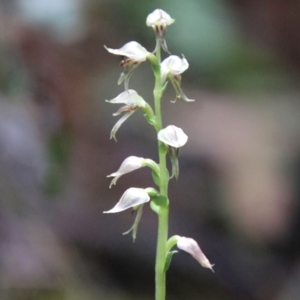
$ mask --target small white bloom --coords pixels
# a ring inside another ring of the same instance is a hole
[[[137,94],[137,92],[133,90],[129,89],[129,90],[123,92],[115,98],[111,100],[106,100],[106,102],[114,104],[120,104],[122,103],[126,105],[124,106],[123,106],[115,113],[112,115],[115,116],[122,114],[120,113],[126,112],[126,113],[114,126],[111,132],[110,138],[114,138],[116,141],[116,132],[125,121],[139,108],[144,108],[147,104],[143,98]]]
[[[134,156],[130,156],[123,161],[119,169],[115,172],[107,176],[108,177],[115,177],[111,182],[110,186],[109,186],[111,189],[111,186],[116,184],[117,180],[123,175],[131,172],[135,170],[146,166],[150,168],[157,174],[159,174],[159,167],[153,160],[146,158],[138,157]]]
[[[113,99],[111,100],[106,100],[106,102],[114,104],[120,104],[133,105],[137,105],[140,107],[144,107],[146,106],[146,102],[144,100],[135,90],[130,89],[128,90],[123,92]]]
[[[188,69],[189,65],[184,56],[181,60],[181,58],[175,55],[170,55],[169,57],[164,60],[161,64],[161,71],[162,79],[164,82],[169,75],[170,74],[175,75],[179,75],[183,73],[184,71]]]
[[[172,166],[172,173],[171,178],[175,176],[176,179],[178,179],[179,173],[179,167],[178,156],[179,148],[183,146],[184,146],[188,139],[188,136],[184,133],[182,129],[177,127],[173,125],[170,125],[165,128],[159,131],[158,134],[158,140],[159,140],[168,146],[169,146],[168,149]]]
[[[177,127],[173,125],[170,125],[163,129],[158,132],[158,140],[159,140],[165,144],[172,147],[177,148],[181,147],[186,144],[187,140],[188,140],[188,136],[184,133],[182,129]]]
[[[162,82],[164,83],[167,79],[168,78],[171,82],[174,88],[176,93],[176,96],[175,103],[177,98],[181,98],[186,101],[188,102],[192,102],[195,100],[191,99],[188,99],[186,95],[184,93],[181,88],[181,75],[184,71],[188,69],[189,65],[187,61],[183,55],[182,59],[176,55],[172,55],[167,58],[161,63],[161,74]]]
[[[124,70],[121,74],[117,84],[121,84],[124,80],[125,90],[128,90],[129,79],[133,71],[139,64],[147,59],[147,57],[152,55],[152,54],[148,52],[145,48],[138,43],[134,41],[126,43],[122,48],[118,49],[114,49],[108,48],[104,46],[107,50],[109,52],[116,55],[123,56],[126,58],[121,61],[120,66],[125,69]]]
[[[104,211],[104,213],[115,213],[123,211],[130,208],[134,208],[134,209],[143,204],[150,201],[150,197],[146,191],[144,190],[146,189],[138,188],[128,188],[124,193],[119,201],[112,209],[108,211]]]
[[[133,41],[126,43],[124,46],[119,49],[114,49],[104,46],[107,50],[109,52],[116,55],[123,56],[124,56],[135,61],[139,61],[140,62],[145,61],[147,57],[150,53],[142,46],[138,43],[134,41]]]
[[[164,51],[168,52],[169,53],[166,42],[165,37],[166,30],[167,26],[171,25],[175,20],[170,17],[171,16],[161,9],[157,9],[148,15],[148,16],[146,20],[146,25],[153,28],[156,38],[157,43],[156,48],[160,46],[161,45]]]
[[[211,269],[214,273],[213,267],[213,264],[211,264],[204,254],[199,246],[196,241],[190,238],[183,237],[179,237],[177,243],[177,247],[182,250],[187,252],[193,256],[203,267]]]
[[[146,23],[146,25],[150,27],[159,26],[168,26],[172,24],[175,20],[170,17],[170,15],[161,9],[157,9],[155,10],[147,16]]]
[[[115,177],[111,182],[110,186],[109,186],[111,189],[111,186],[116,184],[117,180],[123,175],[128,173],[145,166],[143,163],[144,162],[144,158],[134,156],[130,156],[123,161],[119,169],[115,172],[107,176],[108,177]]]

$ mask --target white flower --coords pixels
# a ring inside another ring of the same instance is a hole
[[[146,20],[146,25],[153,28],[156,38],[157,43],[156,48],[160,46],[161,45],[164,51],[169,52],[167,46],[165,39],[165,35],[167,26],[171,25],[175,20],[171,18],[169,14],[168,14],[164,11],[160,9],[156,9],[151,13],[148,16]]]
[[[141,62],[146,60],[147,57],[150,53],[142,46],[138,43],[134,41],[133,41],[126,43],[124,46],[119,49],[114,49],[108,48],[105,46],[104,46],[107,50],[109,52],[116,55],[123,56],[124,56],[135,61]]]
[[[169,57],[164,60],[161,64],[161,71],[162,79],[164,82],[169,75],[170,74],[175,75],[179,75],[183,73],[184,71],[188,69],[189,65],[184,56],[181,60],[181,58],[175,55],[170,55]]]
[[[213,264],[211,264],[204,254],[199,246],[196,241],[190,238],[183,237],[179,237],[177,243],[177,247],[182,250],[187,252],[193,256],[203,267],[211,269],[214,273],[213,267]]]
[[[146,23],[147,26],[152,27],[156,26],[158,27],[163,26],[165,27],[171,25],[175,20],[170,17],[170,15],[161,9],[157,9],[155,10],[147,16]]]
[[[115,213],[123,211],[130,208],[136,209],[139,206],[145,203],[150,201],[150,197],[145,189],[139,188],[128,188],[124,193],[119,201],[112,209],[108,211],[104,211],[104,213]]]
[[[175,103],[177,98],[181,98],[186,101],[188,102],[192,102],[195,100],[191,99],[188,99],[186,95],[184,93],[181,88],[181,75],[184,71],[188,69],[189,65],[187,61],[183,55],[182,59],[176,55],[172,55],[167,58],[161,63],[161,74],[162,82],[164,83],[167,79],[168,78],[171,82],[175,90],[176,94],[176,98],[174,101]]]
[[[122,48],[118,49],[114,49],[108,48],[104,46],[107,50],[109,52],[116,55],[123,56],[126,58],[121,61],[120,66],[124,68],[124,70],[121,75],[118,81],[118,84],[120,84],[124,81],[125,86],[125,90],[128,90],[128,85],[130,76],[132,72],[139,64],[147,59],[147,57],[151,56],[152,54],[148,52],[145,48],[138,43],[134,41],[126,43]]]
[[[159,168],[157,164],[152,160],[134,156],[130,156],[123,161],[119,169],[115,172],[107,176],[108,177],[115,177],[111,182],[110,186],[109,186],[111,189],[111,186],[116,184],[117,180],[123,175],[131,172],[137,169],[147,166],[157,173],[159,173]]]
[[[110,138],[114,138],[116,141],[116,136],[115,136],[117,131],[124,122],[139,108],[145,108],[147,104],[142,97],[138,95],[136,91],[132,90],[127,90],[129,91],[125,91],[112,100],[107,100],[105,101],[114,104],[120,104],[122,103],[126,105],[124,106],[123,106],[115,113],[112,115],[115,116],[119,115],[123,112],[127,112],[126,113],[114,126],[111,132]]]
[[[133,242],[135,241],[138,227],[142,214],[143,206],[146,203],[150,201],[150,196],[148,195],[153,192],[151,188],[146,189],[138,188],[128,188],[124,193],[119,201],[112,209],[108,211],[104,211],[104,213],[115,213],[123,211],[127,209],[132,208],[133,210],[137,210],[137,214],[133,225],[129,230],[123,233],[123,234],[127,234],[131,232],[132,231]]]
[[[171,162],[172,166],[172,172],[171,179],[174,175],[176,179],[178,179],[179,173],[178,151],[178,148],[182,147],[187,142],[188,138],[181,128],[179,128],[173,125],[170,125],[163,129],[158,132],[158,140],[169,146],[168,148]]]
[[[140,168],[144,166],[143,164],[144,158],[142,158],[134,156],[130,156],[123,161],[119,169],[115,172],[107,176],[108,177],[115,177],[111,182],[110,186],[109,186],[111,189],[111,186],[116,184],[117,180],[123,175],[133,171]]]
[[[159,140],[165,144],[172,147],[177,148],[181,147],[185,145],[188,139],[188,136],[184,133],[182,129],[177,127],[173,125],[170,125],[165,128],[159,131],[158,134],[158,140]]]

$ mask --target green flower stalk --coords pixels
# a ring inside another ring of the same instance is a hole
[[[161,62],[161,49],[169,54],[165,37],[167,27],[176,21],[161,9],[157,9],[147,16],[146,25],[152,27],[154,31],[156,42],[155,51],[151,53],[138,43],[133,41],[129,42],[119,49],[113,49],[105,47],[110,53],[125,57],[121,63],[123,70],[117,84],[124,82],[125,91],[112,100],[105,100],[110,104],[124,104],[114,115],[124,114],[114,126],[111,132],[111,138],[116,139],[116,132],[120,127],[133,113],[139,109],[143,111],[146,120],[153,128],[157,135],[159,160],[157,164],[153,159],[131,156],[127,157],[122,163],[118,170],[107,177],[113,177],[109,188],[115,185],[121,176],[144,167],[150,168],[154,182],[158,187],[158,191],[153,187],[146,188],[132,187],[126,190],[116,205],[105,213],[117,213],[129,209],[137,211],[133,226],[123,234],[132,232],[133,242],[136,238],[138,225],[141,219],[143,207],[149,203],[151,208],[158,216],[158,228],[155,269],[155,300],[165,300],[166,294],[166,273],[170,265],[173,256],[177,251],[172,250],[173,246],[190,254],[204,267],[213,270],[213,266],[206,257],[195,240],[177,235],[168,238],[168,225],[169,211],[168,184],[170,179],[174,177],[178,180],[179,172],[179,165],[178,158],[179,148],[185,145],[188,138],[181,128],[171,125],[163,128],[161,105],[161,99],[169,80],[175,89],[176,98],[174,102],[180,98],[187,102],[195,101],[186,96],[181,88],[181,74],[188,69],[189,65],[184,56],[181,58],[172,54]],[[129,88],[129,79],[138,65],[146,60],[150,62],[155,78],[154,93],[154,108],[135,91]],[[172,167],[171,178],[167,167],[167,155],[169,155]]]

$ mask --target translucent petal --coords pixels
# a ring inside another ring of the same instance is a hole
[[[140,205],[150,201],[150,198],[148,194],[145,190],[146,189],[138,188],[128,188],[122,196],[118,203],[110,210],[108,211],[104,211],[104,213],[115,213],[123,211],[130,208],[133,208]]]
[[[165,128],[159,131],[158,134],[158,140],[159,140],[165,144],[175,148],[177,148],[181,147],[186,144],[187,140],[188,140],[188,136],[184,133],[182,129],[177,127],[173,125],[170,125]]]
[[[123,161],[119,169],[115,172],[107,176],[108,177],[115,177],[111,182],[110,187],[113,185],[115,185],[119,177],[130,172],[131,172],[144,166],[143,161],[144,163],[144,158],[134,156],[130,156]]]
[[[192,102],[196,101],[193,99],[189,99],[185,94],[181,88],[181,76],[179,75],[171,75],[173,74],[169,75],[169,78],[174,88],[176,95],[176,97],[174,101],[170,101],[174,103],[175,103],[177,99],[182,99],[187,102]]]
[[[164,60],[161,64],[161,76],[164,78],[166,78],[169,74],[178,75],[182,74],[184,71],[188,69],[189,65],[187,61],[184,56],[181,58],[175,55],[170,55],[169,57]]]
[[[110,138],[111,140],[112,138],[116,141],[117,141],[116,138],[116,133],[122,124],[135,112],[135,110],[131,110],[133,111],[130,111],[122,116],[117,122],[114,126],[111,131]]]
[[[203,267],[211,269],[214,273],[213,267],[213,264],[211,264],[204,254],[199,246],[196,241],[190,238],[182,237],[180,237],[177,242],[177,247],[182,250],[187,252],[193,256]]]
[[[138,43],[134,41],[133,41],[126,43],[124,46],[119,49],[116,49],[108,48],[105,46],[104,46],[107,50],[109,52],[113,54],[127,57],[136,61],[145,61],[147,57],[150,53],[142,46]]]
[[[144,107],[146,106],[146,102],[145,101],[135,90],[130,89],[126,91],[125,91],[120,94],[115,98],[111,100],[106,100],[106,102],[114,104],[133,104],[138,106],[139,107]]]
[[[157,9],[155,10],[147,16],[146,23],[147,26],[151,27],[156,26],[161,26],[159,25],[166,26],[171,25],[175,20],[170,17],[171,16],[161,9]]]
[[[132,232],[133,243],[134,242],[135,242],[136,237],[137,233],[138,225],[140,221],[142,214],[143,209],[143,205],[140,205],[137,209],[137,213],[133,226],[127,231],[122,234],[125,235],[131,232]]]

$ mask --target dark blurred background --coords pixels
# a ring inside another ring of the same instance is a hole
[[[191,66],[183,75],[182,86],[188,97],[196,99],[195,103],[169,103],[176,96],[169,86],[163,100],[164,125],[173,124],[184,129],[190,139],[180,153],[180,178],[170,182],[170,233],[195,238],[215,268],[215,274],[201,267],[189,256],[181,252],[175,255],[168,273],[168,299],[215,300],[300,300],[299,188],[300,172],[300,101],[299,97],[300,63],[300,2],[279,0],[175,0],[171,1],[143,0],[0,0],[0,300],[95,300],[154,299],[154,266],[157,223],[156,217],[147,206],[144,211],[136,242],[121,233],[129,229],[134,219],[128,211],[114,215],[103,215],[103,211],[112,208],[127,188],[153,186],[149,170],[139,170],[121,178],[110,191],[107,175],[117,170],[122,160],[131,155],[157,159],[155,134],[143,119],[141,112],[134,114],[119,130],[117,143],[109,139],[109,133],[117,119],[111,116],[118,107],[105,103],[123,91],[123,86],[117,86],[120,58],[108,54],[102,45],[117,49],[129,41],[136,40],[151,52],[155,45],[152,29],[145,26],[146,16],[158,7],[166,11],[177,21],[168,28],[167,40],[170,51],[177,55],[184,54]],[[130,86],[152,104],[153,77],[148,63],[143,63],[132,75]]]

